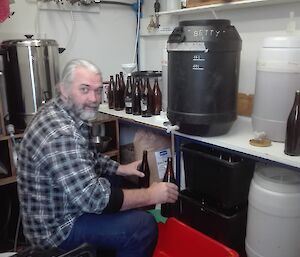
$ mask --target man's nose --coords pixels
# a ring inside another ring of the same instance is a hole
[[[89,100],[92,102],[98,102],[100,98],[99,93],[97,92],[91,91],[89,95]]]

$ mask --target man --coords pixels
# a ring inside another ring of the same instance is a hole
[[[131,175],[144,176],[137,169],[138,161],[125,165],[121,165],[105,156],[97,154],[89,137],[90,126],[89,121],[95,118],[100,103],[102,82],[101,73],[95,65],[85,60],[72,60],[65,66],[59,86],[59,96],[46,104],[36,115],[26,130],[20,147],[17,174],[18,188],[24,232],[31,244],[42,248],[59,247],[65,250],[70,250],[85,242],[91,244],[100,249],[113,249],[118,257],[142,257],[151,256],[156,243],[157,235],[157,229],[155,221],[152,216],[145,212],[133,209],[138,207],[167,202],[176,202],[178,195],[178,189],[176,185],[169,183],[153,183],[148,189],[123,189],[113,186],[107,179],[116,175],[123,176]]]

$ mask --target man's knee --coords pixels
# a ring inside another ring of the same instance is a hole
[[[142,220],[141,224],[142,224],[137,232],[133,237],[135,238],[135,244],[134,242],[132,246],[139,247],[142,254],[137,254],[137,256],[143,256],[145,257],[152,256],[152,254],[156,245],[158,237],[158,227],[156,222],[154,218],[150,213],[144,212],[141,216]]]
[[[148,240],[155,241],[157,240],[158,232],[158,227],[154,217],[150,214],[146,212],[140,212],[140,218],[139,216],[140,223],[138,226],[138,230],[139,240],[144,240],[146,237],[147,239]]]

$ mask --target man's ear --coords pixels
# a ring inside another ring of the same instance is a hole
[[[61,83],[59,83],[58,86],[58,91],[59,91],[61,96],[65,99],[69,98],[68,97],[68,91],[66,87]]]

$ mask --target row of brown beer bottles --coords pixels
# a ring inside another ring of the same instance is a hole
[[[122,72],[119,73],[121,74],[116,74],[115,78],[115,82],[114,79],[114,78],[111,74],[108,90],[108,105],[110,109],[114,109],[118,111],[121,110],[123,110],[125,106],[125,101],[124,96],[125,88],[124,77]]]
[[[150,117],[153,115],[159,115],[162,108],[162,95],[159,87],[158,80],[159,79],[155,79],[154,85],[152,90],[149,80],[149,78],[146,78],[146,80],[144,84],[141,78],[135,81],[134,86],[132,97],[132,114],[135,115],[141,115],[144,117]],[[126,110],[126,113],[130,113],[130,110]]]
[[[110,109],[121,110],[125,108],[125,112],[129,114],[137,115],[141,115],[144,117],[149,117],[153,115],[159,115],[162,108],[162,95],[158,83],[158,79],[155,79],[154,85],[152,90],[148,77],[143,84],[143,79],[137,79],[136,78],[134,82],[131,76],[128,76],[127,79],[126,86],[124,86],[124,80],[123,75],[116,74],[116,80],[115,82],[113,76],[110,76],[110,82],[108,92],[108,104]]]

